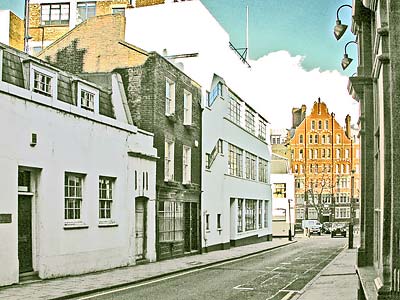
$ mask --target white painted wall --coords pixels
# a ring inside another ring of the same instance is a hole
[[[206,247],[230,242],[230,240],[237,240],[251,236],[262,237],[272,233],[272,202],[271,189],[269,184],[228,175],[228,160],[229,156],[228,149],[228,142],[257,156],[270,161],[270,151],[268,145],[237,125],[228,120],[229,94],[226,86],[223,86],[223,93],[222,97],[218,97],[210,108],[206,107],[203,112],[203,152],[210,153],[219,139],[223,139],[223,154],[217,156],[210,169],[211,170],[203,169],[203,193],[202,198],[203,220],[203,237],[202,246]],[[237,233],[237,202],[236,200],[231,208],[231,198],[239,198],[257,200],[269,200],[268,221],[268,227],[239,233]],[[210,214],[210,230],[206,231],[204,227],[204,214]],[[222,230],[216,229],[217,221],[217,213],[222,213]],[[204,153],[203,160],[206,158]]]
[[[44,103],[44,96],[32,92],[0,81],[0,135],[0,180],[2,184],[0,213],[12,213],[12,224],[0,224],[0,234],[2,241],[0,245],[0,285],[6,285],[18,282],[18,240],[17,236],[18,212],[17,178],[19,165],[36,170],[36,181],[37,187],[33,200],[33,234],[34,270],[39,272],[40,278],[47,278],[96,271],[135,263],[135,196],[145,196],[149,198],[147,216],[147,251],[146,258],[151,261],[155,261],[155,185],[156,167],[155,160],[129,156],[128,152],[133,151],[156,157],[156,150],[153,146],[153,136],[134,127],[106,117],[93,114],[84,110],[57,100]],[[88,229],[64,230],[64,175],[66,171],[86,174],[84,180],[82,218]],[[119,226],[103,228],[98,227],[98,179],[99,175],[115,177],[114,196],[112,211],[112,218]],[[149,172],[149,190],[134,189],[134,170]],[[30,147],[31,133],[36,133],[38,138],[37,146]],[[122,100],[117,97],[118,93],[114,93],[113,102]]]
[[[0,10],[0,29],[1,27],[0,34],[0,42],[4,44],[9,45],[10,24],[10,10]]]
[[[290,204],[291,211],[290,212],[290,222],[294,227],[295,221],[295,195],[294,190],[295,186],[294,179],[294,174],[271,174],[272,194],[274,191],[274,184],[279,183],[286,183],[286,198],[276,198],[272,195],[273,200],[272,201],[272,215],[280,214],[278,210],[282,208],[286,210],[286,225],[282,226],[281,222],[277,222],[276,224],[272,224],[273,229],[273,233],[275,236],[284,235],[288,235],[289,221],[289,215],[288,210],[289,206],[288,203],[288,199],[294,200]],[[291,232],[294,233],[294,231]]]

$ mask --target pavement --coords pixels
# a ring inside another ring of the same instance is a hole
[[[252,255],[288,245],[303,239],[296,236],[296,240],[290,241],[285,238],[275,238],[271,241],[259,243],[201,254],[193,255],[157,262],[113,269],[99,272],[53,279],[35,281],[22,283],[0,288],[0,299],[14,300],[39,299],[69,299],[73,297],[83,296],[95,292],[99,292],[111,288],[121,287],[151,279],[158,278],[167,275],[199,268]],[[311,300],[318,299],[328,300],[333,299],[339,299],[344,300],[357,299],[357,276],[355,272],[356,249],[345,249],[312,280],[299,294],[291,295],[291,299]]]
[[[290,298],[292,300],[315,300],[319,299],[330,300],[357,300],[358,282],[355,265],[356,265],[357,254],[358,236],[355,240],[355,247],[351,249],[346,248],[333,260],[311,281],[297,294]]]

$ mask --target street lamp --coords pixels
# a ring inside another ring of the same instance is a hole
[[[349,41],[351,42],[346,43],[345,47],[345,51],[344,56],[341,63],[342,69],[345,70],[350,64],[353,60],[352,58],[348,57],[347,50],[347,46],[352,43],[358,44],[356,43],[358,42],[353,41]]]
[[[288,199],[289,216],[289,225],[288,240],[291,241],[292,241],[292,237],[291,224],[291,207],[290,203],[292,200],[293,199]]]
[[[337,40],[339,40],[344,34],[348,26],[344,24],[341,24],[341,20],[339,18],[339,13],[340,9],[344,7],[348,7],[352,8],[352,6],[346,4],[341,6],[337,9],[337,15],[336,24],[334,27],[334,35]]]

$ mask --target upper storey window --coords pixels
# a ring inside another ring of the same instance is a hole
[[[250,110],[246,110],[245,117],[245,126],[246,130],[254,134],[255,132],[255,119],[254,115]]]
[[[259,131],[258,135],[262,140],[266,140],[266,123],[264,121],[260,120],[259,121]]]
[[[67,3],[60,3],[56,4],[42,4],[41,7],[41,24],[44,25],[68,25],[69,23],[70,13],[69,4]]]
[[[239,125],[240,125],[241,121],[241,110],[240,103],[233,98],[231,98],[230,101],[230,105],[229,114],[230,120]]]
[[[86,21],[85,20],[96,15],[96,2],[82,2],[77,4],[77,6],[78,22]]]
[[[81,82],[78,82],[77,97],[77,101],[78,107],[80,107],[84,109],[98,113],[99,109],[99,91],[96,89]]]
[[[119,14],[125,16],[125,7],[113,7],[112,10],[112,14]]]
[[[49,97],[56,99],[57,95],[57,73],[49,69],[39,66],[35,64],[31,63],[30,66],[30,88],[33,92]]]
[[[316,121],[312,120],[311,125],[311,129],[314,130],[315,128],[315,122]]]
[[[167,78],[166,81],[166,91],[165,89],[166,95],[166,110],[165,114],[168,116],[173,115],[175,112],[175,83],[171,80]]]
[[[47,96],[51,96],[52,94],[52,87],[51,85],[52,81],[52,77],[42,73],[36,70],[34,70],[34,80],[33,91]]]

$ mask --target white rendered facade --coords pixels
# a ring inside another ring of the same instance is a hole
[[[272,198],[272,222],[273,236],[288,236],[289,223],[292,229],[292,234],[294,234],[295,214],[294,179],[294,175],[289,173],[275,174],[271,172]],[[290,219],[289,216],[289,202],[290,204]],[[272,160],[272,165],[274,162]]]
[[[202,235],[202,247],[208,249],[218,249],[245,244],[260,240],[269,240],[272,233],[271,222],[271,188],[269,180],[270,148],[266,141],[266,129],[264,139],[258,137],[261,133],[258,126],[259,122],[267,125],[265,120],[253,110],[255,129],[253,133],[248,132],[252,130],[245,122],[246,111],[252,110],[249,106],[231,91],[225,84],[222,78],[215,76],[212,87],[220,86],[220,91],[216,95],[212,104],[208,105],[203,112],[203,131],[204,135],[203,142],[203,150],[206,154],[203,171],[202,224],[203,228]],[[239,104],[239,118],[232,117],[230,100]],[[259,166],[260,162],[266,162],[263,175]],[[253,166],[251,160],[255,160]]]
[[[134,264],[138,257],[138,246],[142,246],[142,257],[150,261],[155,261],[155,193],[156,151],[153,147],[153,136],[129,124],[123,106],[124,93],[117,75],[112,74],[112,92],[111,99],[116,118],[111,118],[78,106],[60,101],[57,96],[57,81],[62,76],[72,76],[5,46],[0,45],[0,77],[5,51],[23,60],[24,83],[22,87],[4,81],[4,77],[0,79],[0,128],[7,129],[0,131],[0,178],[2,182],[0,216],[0,234],[2,241],[0,245],[0,286],[18,282],[23,259],[31,258],[31,271],[36,272],[41,279],[83,273]],[[31,83],[34,69],[51,76],[49,94],[45,95],[34,91]],[[140,245],[134,235],[138,229],[137,206],[141,200],[144,205],[146,240]],[[80,87],[93,92],[94,106],[98,100],[99,87],[73,76],[73,82],[77,81]],[[29,201],[30,208],[27,217],[20,214],[23,201]],[[22,221],[26,217],[31,231],[22,237]],[[22,239],[31,243],[31,249],[21,254]],[[111,204],[100,209],[104,202]],[[73,189],[74,181],[79,183]],[[146,178],[147,183],[142,182],[142,178]],[[28,173],[28,180],[23,180]]]

